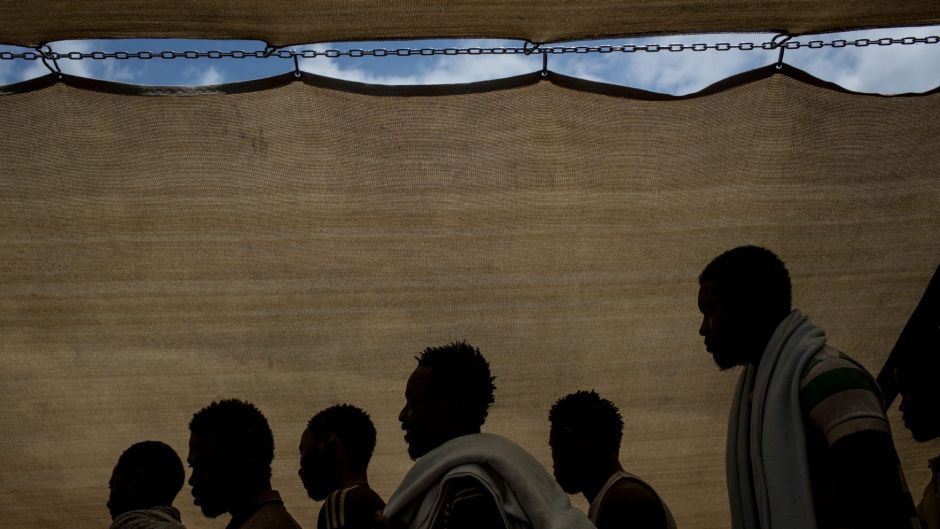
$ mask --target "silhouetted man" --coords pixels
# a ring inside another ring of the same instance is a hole
[[[563,490],[570,494],[582,493],[590,504],[589,519],[600,529],[617,529],[625,527],[640,529],[675,529],[675,523],[669,510],[653,488],[636,476],[625,472],[619,460],[619,454],[622,437],[623,420],[616,406],[593,391],[579,391],[557,400],[549,412],[551,446],[555,478]]]
[[[374,525],[377,513],[381,513],[385,505],[379,495],[368,486],[367,470],[376,442],[376,431],[368,415],[362,410],[352,405],[340,405],[325,409],[312,417],[301,437],[299,475],[309,496],[316,501],[324,501],[319,512],[317,524],[318,529],[366,529]]]
[[[488,529],[528,527],[539,529],[574,529],[591,527],[589,520],[570,505],[569,499],[540,464],[521,447],[499,436],[479,433],[494,399],[495,384],[487,362],[477,349],[465,343],[456,343],[447,346],[426,348],[418,359],[418,366],[409,378],[405,393],[406,403],[399,416],[410,456],[417,461],[386,505],[385,515],[393,525],[413,529]]]
[[[191,421],[188,462],[193,471],[190,480],[194,502],[207,517],[214,518],[229,512],[232,518],[226,529],[301,529],[287,511],[277,491],[271,489],[270,481],[274,447],[273,436],[265,417],[254,405],[234,399],[214,402],[194,415]]]
[[[158,441],[144,441],[133,445],[123,452],[113,470],[109,484],[110,494],[107,504],[112,520],[111,529],[185,529],[181,523],[179,511],[171,505],[183,485],[184,471],[180,458],[170,446]]]
[[[859,364],[826,344],[825,334],[797,310],[791,310],[790,276],[780,259],[767,249],[747,245],[728,251],[714,259],[701,274],[698,304],[704,317],[700,329],[707,349],[720,369],[743,366],[730,413],[726,464],[733,528],[738,529],[815,528],[910,528],[917,524],[912,502],[904,484],[880,392],[872,376]]]
[[[914,439],[919,442],[927,442],[940,438],[940,338],[935,337],[932,343],[925,343],[925,348],[922,354],[901,364],[895,371],[899,391],[902,396],[900,408],[905,426],[910,430]],[[933,476],[925,489],[917,509],[925,529],[940,529],[940,455],[928,461]],[[934,335],[940,335],[939,329]]]

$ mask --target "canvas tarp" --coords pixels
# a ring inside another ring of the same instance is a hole
[[[24,528],[92,528],[107,525],[107,482],[117,457],[131,442],[164,439],[186,459],[189,418],[213,399],[236,397],[254,402],[268,417],[275,433],[274,484],[303,525],[314,527],[317,504],[306,498],[296,473],[299,435],[312,413],[345,401],[366,408],[378,426],[378,445],[369,476],[386,498],[410,465],[397,421],[406,380],[422,347],[465,339],[483,350],[497,378],[497,399],[485,430],[511,436],[549,466],[547,410],[555,399],[577,389],[594,388],[620,406],[626,421],[622,462],[660,490],[682,527],[706,529],[729,525],[723,466],[727,410],[736,373],[718,371],[698,337],[697,275],[710,258],[738,244],[755,243],[774,249],[790,266],[797,305],[828,331],[832,343],[877,372],[940,259],[939,94],[902,98],[851,95],[777,74],[703,97],[663,102],[584,92],[545,81],[481,93],[381,97],[296,83],[251,94],[140,98],[57,85],[0,99],[0,272],[0,506],[6,526]],[[896,436],[913,490],[919,491],[933,447],[914,445],[892,411]],[[197,513],[186,485],[177,502],[190,529],[223,527]]]
[[[119,37],[162,38],[257,39],[277,45],[348,40],[370,40],[388,38],[479,37],[521,38],[536,42],[631,34],[742,31],[782,31],[797,34],[843,29],[940,23],[940,5],[934,0],[900,0],[886,3],[867,0],[826,1],[822,0],[768,0],[757,2],[738,0],[681,1],[673,0],[634,0],[629,2],[604,0],[498,1],[463,0],[442,2],[431,0],[397,3],[375,0],[351,2],[347,0],[309,1],[214,0],[149,2],[125,0],[102,2],[68,2],[60,0],[0,1],[0,42],[34,45],[57,40]]]

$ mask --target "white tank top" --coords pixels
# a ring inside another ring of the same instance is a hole
[[[612,486],[619,481],[623,479],[627,479],[634,480],[644,485],[651,490],[656,497],[663,509],[665,513],[667,521],[667,529],[677,529],[673,516],[666,505],[652,487],[647,484],[637,476],[623,471],[617,471],[610,477],[601,489],[590,506],[588,515],[591,521],[596,525],[598,520],[598,515],[602,507],[604,499]]]

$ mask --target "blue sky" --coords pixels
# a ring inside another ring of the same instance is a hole
[[[548,67],[553,71],[577,77],[671,94],[692,93],[731,75],[776,62],[778,51],[758,48],[750,51],[650,52],[596,54],[550,54]],[[940,44],[903,45],[787,50],[784,62],[855,91],[888,94],[926,91],[940,86]],[[301,70],[347,80],[381,84],[448,84],[506,77],[541,70],[541,55],[459,55],[316,58],[300,60]],[[274,57],[263,59],[154,59],[59,60],[62,71],[80,76],[146,85],[210,85],[266,77],[294,70],[293,60]],[[58,41],[49,45],[61,54],[72,51],[201,51],[262,50],[266,44],[257,41],[135,40]],[[430,48],[521,47],[523,41],[478,39],[472,40],[400,41],[333,43],[293,46],[294,50]],[[629,39],[610,39],[563,44],[567,46],[588,45],[731,43],[770,41],[773,33],[756,34],[700,35]],[[894,37],[923,37],[940,35],[940,26],[912,28],[895,28],[806,36],[793,39],[802,41]],[[8,84],[43,75],[48,71],[41,61],[0,60],[0,84]],[[29,51],[24,49],[0,45],[0,51]]]

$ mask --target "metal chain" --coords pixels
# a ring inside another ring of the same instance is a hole
[[[812,49],[902,45],[931,44],[940,44],[940,36],[894,38],[886,37],[875,39],[862,38],[854,40],[838,39],[829,41],[817,40],[806,41],[788,40],[782,43],[771,41],[760,43],[747,42],[733,43],[725,42],[710,44],[641,44],[578,46],[524,46],[520,47],[410,48],[388,49],[384,48],[340,50],[332,49],[320,51],[306,50],[271,49],[251,51],[168,51],[154,52],[148,51],[130,52],[124,51],[60,52],[37,50],[18,53],[10,52],[0,52],[0,60],[74,60],[137,59],[141,60],[164,59],[265,59],[273,57],[281,59],[359,57],[393,57],[459,55],[564,54],[662,52],[746,51],[784,49],[789,50],[805,48]]]

